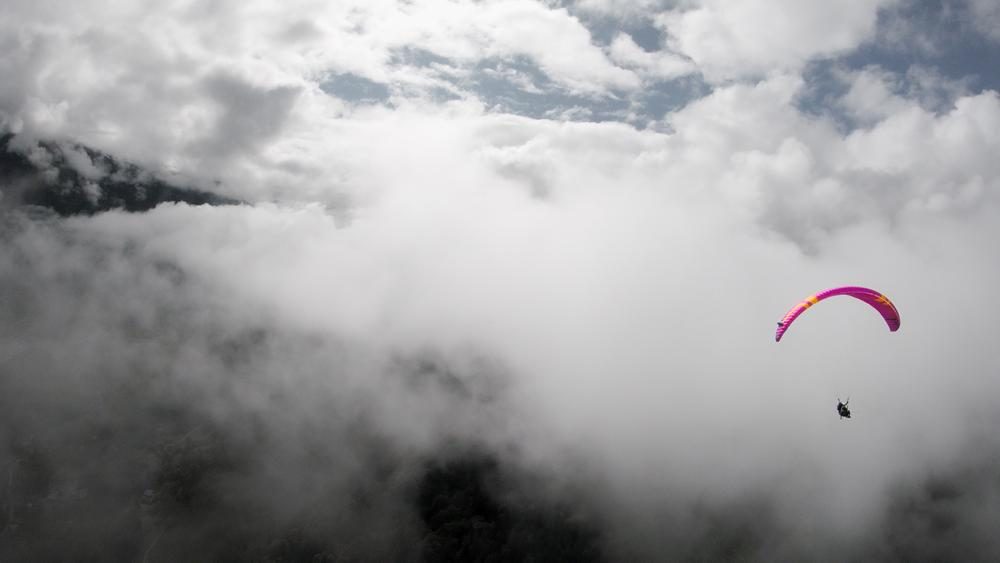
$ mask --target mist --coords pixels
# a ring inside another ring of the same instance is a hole
[[[0,465],[7,474],[0,496],[0,555],[17,560],[255,560],[259,561],[436,560],[993,560],[1000,552],[994,531],[1000,509],[996,329],[998,282],[1000,99],[995,91],[956,84],[935,73],[895,75],[838,61],[822,108],[808,106],[817,89],[809,65],[900,34],[900,12],[855,5],[834,42],[803,40],[820,10],[807,6],[778,28],[771,49],[726,57],[697,30],[728,28],[743,20],[708,1],[698,7],[619,2],[569,4],[515,1],[478,10],[473,4],[315,8],[316,23],[222,4],[192,21],[189,6],[166,6],[143,17],[122,11],[86,15],[50,2],[5,7],[24,27],[0,26],[0,41],[11,46],[0,66],[15,81],[0,90],[0,123],[8,137],[0,184]],[[593,119],[603,98],[638,105],[663,74],[622,60],[587,27],[621,18],[625,30],[646,8],[659,13],[646,23],[664,34],[657,56],[686,58],[708,91],[654,118],[636,107],[616,119]],[[496,58],[535,64],[534,72],[508,78],[535,97],[547,92],[584,104],[540,117],[486,104],[474,72]],[[875,288],[894,300],[903,324],[895,334],[861,301],[833,299],[807,311],[777,344],[773,325],[794,303],[826,287],[857,284]],[[387,85],[386,103],[338,98],[319,86],[334,69]],[[920,75],[947,101],[900,83]],[[213,17],[233,23],[233,34],[208,34]],[[849,396],[854,418],[840,421],[833,406]],[[134,43],[152,48],[125,56],[112,47]],[[69,46],[79,46],[87,65],[70,64]],[[426,64],[398,56],[402,48],[425,54]],[[568,38],[561,48],[544,49],[551,34]],[[587,52],[576,61],[564,57],[565,44]],[[243,53],[244,37],[259,38],[261,48]],[[328,48],[339,38],[360,58]]]

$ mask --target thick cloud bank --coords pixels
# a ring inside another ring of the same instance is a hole
[[[739,49],[760,33],[719,3],[587,2],[577,6],[521,1],[486,3],[385,2],[347,9],[316,6],[317,19],[297,21],[265,4],[218,4],[207,14],[180,2],[144,14],[15,1],[1,10],[0,43],[6,45],[0,116],[6,132],[0,210],[0,465],[8,476],[0,493],[0,558],[134,560],[520,560],[993,560],[1000,554],[994,531],[1000,511],[997,313],[1000,164],[1000,98],[922,77],[939,98],[897,85],[890,71],[838,67],[828,92],[800,71],[809,59],[851,50],[868,40],[877,12],[859,4],[839,32],[808,48],[800,43],[824,17],[804,4],[783,11],[773,51]],[[620,14],[632,21],[638,8],[659,9],[665,49],[722,83],[642,130],[627,123],[530,118],[494,110],[472,90],[434,95],[461,83],[441,79],[492,57],[527,61],[575,95],[610,96],[675,72],[618,33],[604,46],[575,14]],[[809,310],[777,345],[773,322],[811,292],[841,284],[869,285],[891,296],[902,314],[902,330],[892,334],[863,303],[836,298]],[[319,88],[329,74],[347,72],[392,85],[388,104],[353,103]],[[86,216],[22,196],[27,179],[81,200]],[[163,204],[131,209],[155,178]],[[851,397],[854,419],[837,420],[836,397]],[[536,40],[566,36],[578,58]],[[691,47],[705,34],[734,43],[730,48]],[[744,82],[734,68],[765,71]]]

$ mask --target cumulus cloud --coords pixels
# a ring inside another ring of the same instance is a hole
[[[289,148],[287,139],[311,135],[317,114],[333,118],[346,109],[344,103],[320,91],[325,77],[345,72],[392,87],[393,104],[421,103],[434,88],[477,102],[460,84],[471,68],[487,60],[526,59],[547,79],[549,86],[587,97],[602,97],[615,90],[633,91],[641,83],[634,71],[616,66],[593,41],[587,28],[566,10],[527,0],[513,2],[340,3],[327,6],[306,2],[300,8],[218,3],[199,11],[185,3],[166,3],[144,11],[118,10],[106,7],[58,12],[58,3],[11,3],[0,36],[6,46],[3,73],[11,78],[1,91],[3,121],[13,130],[43,138],[67,138],[81,141],[151,167],[175,170],[197,170],[205,186],[218,181],[234,195],[267,198],[286,187],[287,178],[279,171],[302,165],[290,157],[306,139]],[[433,64],[416,63],[401,54],[422,52]],[[330,183],[317,179],[315,190],[330,190]],[[308,23],[296,14],[305,12],[313,15]],[[274,146],[280,136],[286,146]]]
[[[582,11],[602,15],[624,18],[647,17],[661,10],[678,4],[677,0],[580,0],[573,3],[573,7]]]
[[[758,76],[777,70],[795,71],[811,58],[829,56],[852,49],[874,33],[879,8],[893,2],[851,2],[834,5],[822,2],[743,2],[736,6],[709,0],[688,8],[662,13],[657,19],[658,23],[669,35],[669,44],[674,50],[691,58],[709,78],[717,80]]]
[[[972,93],[969,77],[958,80],[948,79],[932,68],[913,65],[903,73],[894,73],[873,66],[856,71],[842,72],[842,78],[849,86],[849,90],[839,101],[840,106],[861,123],[870,123],[900,112],[908,105],[916,105],[928,111],[938,113],[951,111],[955,106],[955,101]]]
[[[1000,7],[995,3],[988,0],[969,0],[969,4],[973,18],[973,25],[983,34],[995,41],[1000,41]]]
[[[691,62],[677,55],[665,51],[649,52],[644,50],[628,35],[623,34],[616,37],[610,47],[611,55],[616,62],[628,67],[637,67],[643,70],[643,76],[655,78],[675,78],[692,72],[694,68]]]
[[[795,114],[788,101],[795,84],[779,83],[718,93],[674,117],[675,134],[640,133],[622,125],[560,124],[478,115],[437,117],[391,112],[392,137],[378,134],[390,111],[356,127],[372,128],[365,167],[378,168],[382,195],[344,224],[319,207],[195,208],[175,205],[137,216],[110,214],[70,223],[72,247],[44,231],[18,235],[13,245],[54,276],[30,313],[21,317],[20,350],[4,350],[22,370],[44,348],[66,308],[58,278],[87,275],[95,246],[114,253],[90,290],[73,292],[89,312],[62,330],[66,353],[84,374],[125,373],[126,357],[99,350],[167,348],[140,361],[171,386],[175,380],[200,400],[193,405],[224,421],[250,408],[275,432],[290,432],[324,411],[365,407],[367,426],[399,447],[429,452],[447,436],[518,449],[520,463],[552,469],[572,454],[603,487],[594,502],[607,503],[610,529],[641,546],[642,522],[666,503],[703,501],[718,508],[765,490],[781,529],[859,540],[879,522],[883,490],[900,479],[916,479],[958,455],[969,409],[990,407],[982,388],[995,366],[989,355],[954,356],[991,338],[990,323],[965,318],[968,308],[996,307],[982,299],[999,275],[987,243],[995,234],[994,186],[983,185],[976,205],[931,205],[966,178],[994,178],[989,137],[979,137],[983,149],[925,179],[921,153],[936,154],[994,129],[976,124],[997,111],[996,98],[969,98],[948,116],[905,115],[847,138]],[[904,331],[889,336],[868,311],[842,303],[819,309],[778,350],[769,339],[773,318],[806,290],[860,278],[891,294],[904,312]],[[441,354],[462,386],[487,389],[488,409],[440,385],[417,392],[395,378],[386,358],[414,356],[424,349]],[[858,405],[858,423],[877,425],[879,431],[848,435],[831,415],[830,398],[849,391]],[[274,344],[235,344],[246,358],[229,367],[204,347],[257,328]],[[157,263],[183,274],[185,290],[168,290]],[[448,131],[418,150],[408,137],[431,127]],[[805,257],[794,242],[824,228],[813,257]],[[543,200],[524,189],[533,173],[549,187]],[[914,420],[911,409],[935,409],[937,417]],[[286,342],[294,334],[313,335],[315,344]],[[64,374],[68,360],[54,359],[49,370]],[[865,176],[894,180],[858,185]],[[141,344],[130,344],[129,334],[145,334]],[[947,305],[932,296],[951,290]],[[739,123],[726,115],[759,116]],[[914,126],[932,135],[908,135]],[[165,298],[166,312],[151,307]]]

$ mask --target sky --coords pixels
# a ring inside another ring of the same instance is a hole
[[[134,469],[72,448],[88,423],[128,428],[120,440],[146,440],[180,409],[244,448],[253,469],[226,483],[275,515],[294,513],[320,490],[340,498],[371,484],[373,450],[404,460],[435,459],[461,445],[480,448],[537,479],[532,486],[592,514],[607,559],[668,560],[705,527],[700,509],[755,525],[748,560],[944,559],[996,560],[1000,546],[991,531],[1000,520],[1000,356],[996,354],[1000,231],[1000,8],[993,0],[744,0],[359,0],[98,2],[90,0],[5,0],[0,8],[0,131],[14,135],[9,147],[45,170],[56,145],[84,178],[109,176],[80,145],[135,164],[157,178],[242,201],[230,206],[164,204],[142,214],[116,211],[57,219],[16,202],[14,182],[0,183],[0,375],[4,408],[0,464],[14,464],[19,436],[65,447],[53,462],[60,487]],[[777,345],[774,323],[805,296],[835,285],[873,286],[896,302],[903,326],[893,334],[865,304],[839,297],[809,310]],[[361,522],[392,528],[409,518],[392,486]],[[944,512],[945,531],[927,532],[906,505]],[[951,486],[950,497],[925,499],[928,482]],[[851,397],[852,420],[837,418],[836,400]],[[359,553],[378,559],[377,545],[362,544]]]

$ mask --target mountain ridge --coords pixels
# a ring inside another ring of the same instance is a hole
[[[192,205],[236,205],[244,202],[205,190],[172,184],[159,178],[143,168],[82,144],[72,143],[65,146],[49,141],[39,141],[31,154],[25,154],[12,146],[16,135],[4,132],[0,137],[0,205],[31,205],[49,209],[61,216],[88,215],[114,210],[141,212],[150,210],[162,203],[186,203]]]

